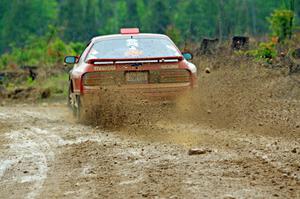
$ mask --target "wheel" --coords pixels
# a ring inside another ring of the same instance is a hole
[[[73,104],[74,104],[72,100],[72,94],[73,96],[72,91],[72,86],[70,82],[68,89],[67,102],[68,107],[71,109],[73,108]]]
[[[73,113],[74,117],[78,120],[81,120],[82,110],[81,98],[80,95],[76,95],[75,98],[75,102],[73,108]]]
[[[81,118],[81,112],[82,106],[81,99],[80,95],[77,95],[73,93],[72,85],[71,81],[69,84],[68,93],[67,103],[68,107],[72,110],[73,114],[74,117],[78,120],[82,119]]]

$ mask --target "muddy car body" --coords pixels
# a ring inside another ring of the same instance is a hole
[[[187,61],[193,58],[190,53],[181,53],[169,37],[159,34],[140,34],[138,29],[122,29],[120,34],[102,36],[93,38],[80,57],[68,56],[64,59],[66,64],[74,64],[73,68],[70,72],[69,104],[75,109],[79,109],[82,98],[88,95],[92,95],[96,92],[99,93],[103,88],[108,89],[122,90],[131,93],[137,93],[147,98],[164,99],[172,99],[184,92],[196,86],[196,76],[197,70],[194,64]]]

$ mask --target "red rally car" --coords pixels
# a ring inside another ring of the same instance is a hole
[[[130,28],[128,29],[122,29],[120,34],[101,36],[93,38],[80,56],[69,56],[65,57],[65,64],[74,64],[73,68],[70,72],[69,103],[77,115],[80,113],[82,98],[87,95],[92,95],[104,87],[108,89],[118,89],[138,92],[148,98],[173,99],[185,91],[196,86],[197,69],[194,64],[188,61],[192,59],[192,54],[179,52],[179,50],[169,37],[159,34],[140,34],[138,28]]]

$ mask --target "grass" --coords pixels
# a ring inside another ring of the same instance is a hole
[[[67,96],[68,88],[68,75],[67,73],[63,73],[55,76],[51,76],[51,77],[40,82],[39,81],[40,87],[41,88],[46,89],[50,89],[51,93],[55,95],[60,95]],[[36,83],[38,83],[37,81]]]
[[[15,80],[16,81],[9,81],[4,84],[3,85],[5,89],[8,96],[11,95],[9,96],[18,97],[14,99],[29,99],[38,100],[48,98],[54,99],[57,98],[64,98],[67,96],[68,90],[68,73],[61,71],[60,73],[48,77],[44,76],[40,76],[35,80],[33,80],[29,77],[24,79],[20,78]],[[17,94],[22,91],[22,94]]]

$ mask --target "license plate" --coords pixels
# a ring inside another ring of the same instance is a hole
[[[129,83],[140,83],[140,84],[144,83],[148,83],[148,72],[128,72],[125,74],[126,82]]]

